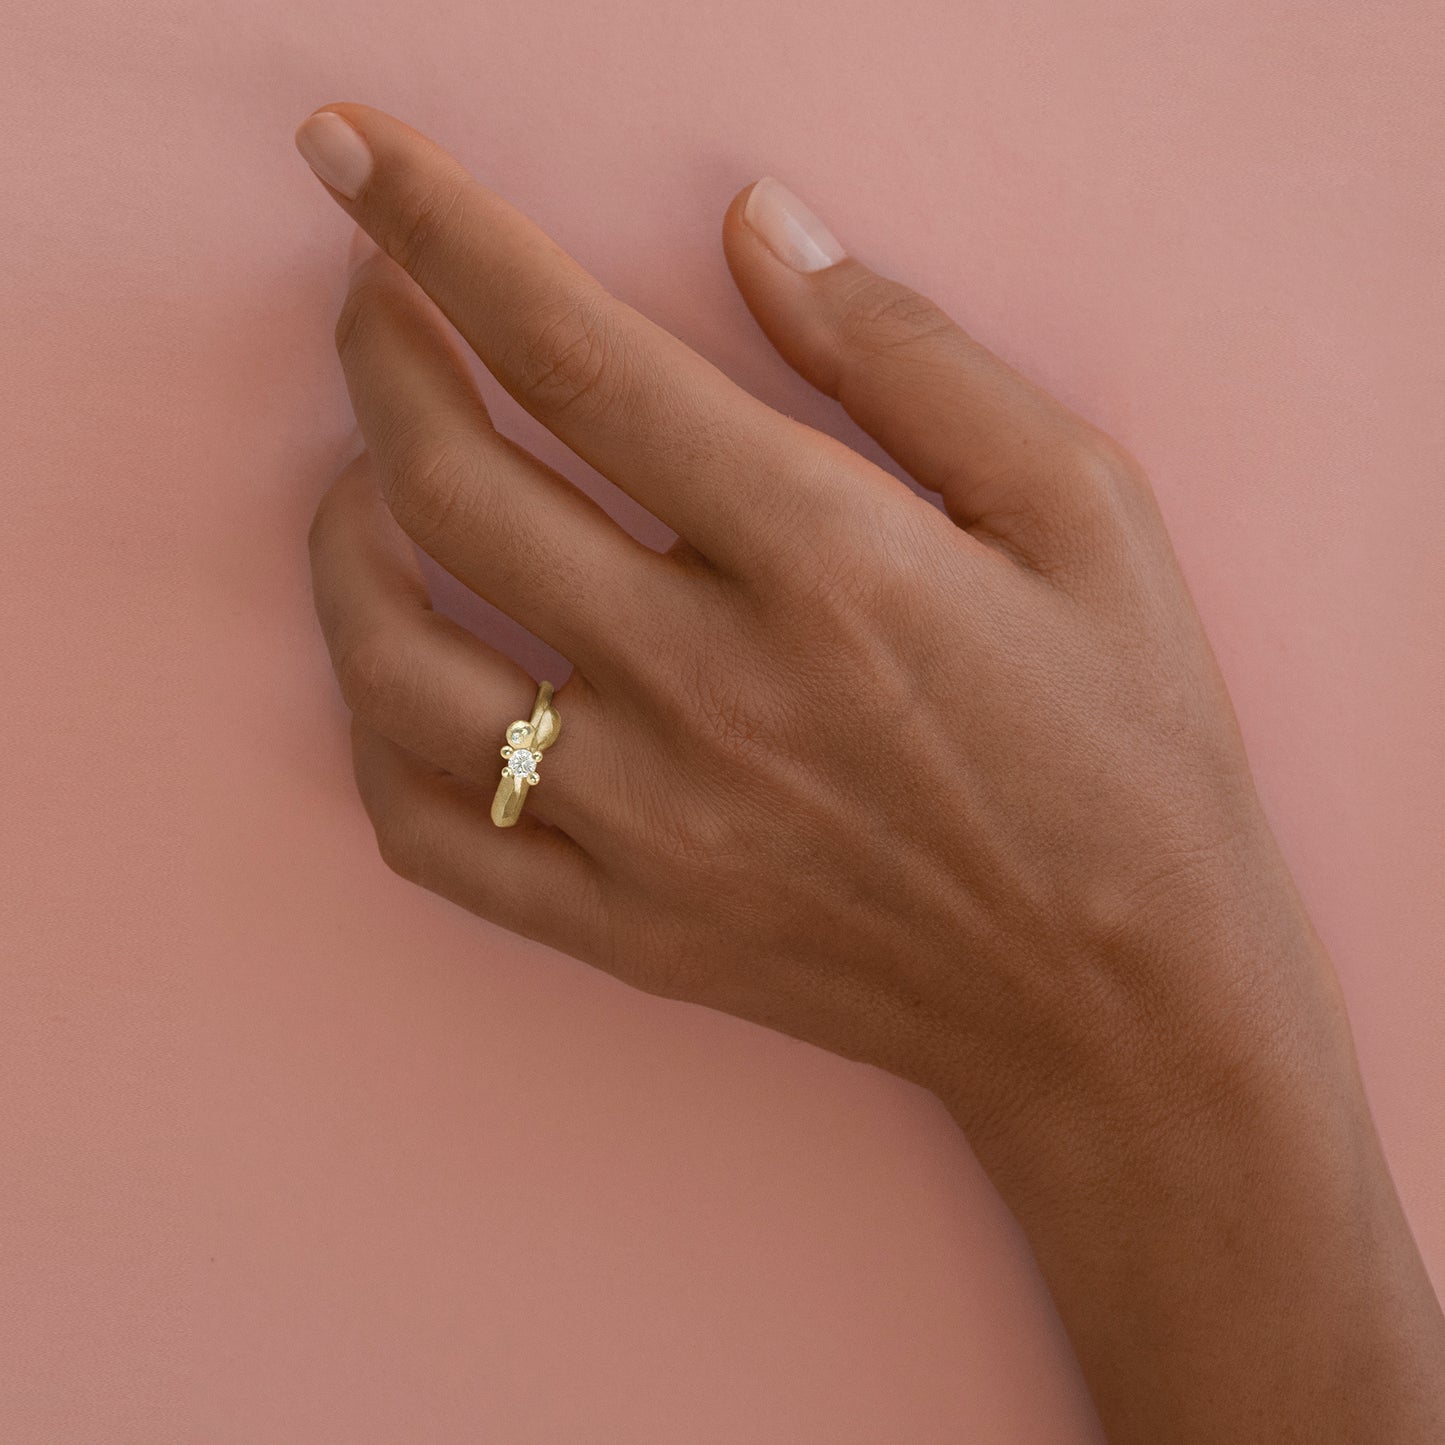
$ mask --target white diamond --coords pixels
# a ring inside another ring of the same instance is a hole
[[[513,774],[520,778],[525,777],[534,777],[539,756],[526,749],[515,749],[508,758],[508,764]]]

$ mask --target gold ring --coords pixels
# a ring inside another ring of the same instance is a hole
[[[537,769],[543,751],[557,740],[560,730],[560,718],[552,702],[554,689],[551,683],[544,681],[539,685],[530,719],[513,721],[506,729],[506,741],[500,753],[506,761],[491,810],[492,821],[499,827],[511,827],[519,818],[527,791],[540,780]]]

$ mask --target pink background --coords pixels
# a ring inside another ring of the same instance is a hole
[[[1063,1337],[1019,1237],[939,1105],[904,1083],[704,1010],[660,1002],[499,932],[387,874],[351,789],[339,705],[310,612],[303,531],[351,426],[330,335],[348,226],[291,149],[292,127],[328,99],[380,104],[443,140],[625,295],[777,404],[854,438],[768,351],[729,284],[717,235],[729,196],[762,171],[792,183],[862,257],[933,292],[983,337],[1125,440],[1149,465],[1236,697],[1268,806],[1344,978],[1371,1093],[1400,1188],[1437,1282],[1445,1278],[1442,702],[1445,636],[1440,136],[1445,20],[1438,3],[1114,0],[673,0],[158,3],[5,6],[0,74],[0,330],[4,746],[0,753],[0,1436],[10,1445],[103,1442],[584,1442],[590,1445],[1096,1442],[1099,1435]]]

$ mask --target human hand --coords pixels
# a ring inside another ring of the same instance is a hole
[[[1371,1139],[1336,986],[1260,810],[1229,703],[1142,470],[1121,448],[997,360],[917,293],[867,270],[770,181],[735,197],[723,225],[726,257],[749,308],[788,362],[832,397],[947,509],[942,512],[849,447],[768,407],[604,289],[534,226],[429,141],[381,112],[346,104],[314,118],[302,148],[337,200],[383,248],[355,269],[336,335],[366,451],[323,500],[311,537],[318,610],[355,725],[357,781],[390,867],[464,906],[657,993],[714,1006],[914,1079],[944,1098],[1048,1261],[1059,1223],[1179,1129],[1191,1159],[1247,1126],[1251,1162],[1308,1120],[1322,1154]],[[504,725],[529,711],[534,685],[518,666],[429,608],[411,542],[575,664],[556,701],[564,726],[518,827],[499,832],[488,818]],[[665,555],[640,545],[576,488],[493,428],[443,316],[524,409],[679,535]]]

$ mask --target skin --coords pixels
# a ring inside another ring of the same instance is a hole
[[[355,775],[386,863],[408,879],[654,993],[716,1007],[911,1078],[943,1099],[1031,1240],[1112,1442],[1433,1442],[1445,1437],[1445,1325],[1400,1208],[1371,1122],[1335,977],[1262,815],[1227,695],[1140,466],[1116,444],[1000,362],[920,295],[848,258],[810,275],[787,267],[743,219],[743,191],[723,221],[727,265],[771,343],[944,503],[941,511],[843,444],[765,406],[664,330],[615,299],[527,219],[398,119],[352,104],[329,106],[367,138],[375,166],[356,198],[326,189],[380,246],[354,270],[336,341],[366,448],[321,502],[311,536],[317,608],[354,725]],[[489,822],[505,725],[528,714],[536,684],[517,665],[430,608],[414,545],[564,654],[576,668],[556,697],[564,728],[515,829]],[[566,480],[494,430],[445,318],[523,408],[679,535],[666,554],[642,546]]]

